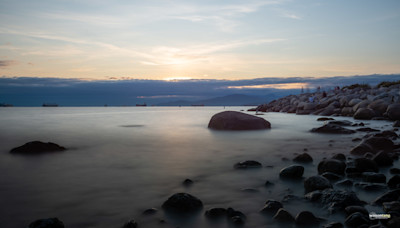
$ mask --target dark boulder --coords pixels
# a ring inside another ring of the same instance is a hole
[[[326,172],[320,175],[326,178],[331,181],[335,181],[343,178],[343,176],[330,172]]]
[[[194,182],[190,179],[186,179],[181,183],[186,187],[190,187]]]
[[[128,221],[128,222],[124,224],[122,228],[137,228],[138,226],[137,222],[135,220],[132,220]]]
[[[318,218],[314,216],[314,214],[308,211],[302,211],[297,214],[295,218],[295,222],[297,225],[306,226],[318,226],[320,222]]]
[[[364,143],[365,143],[371,146],[375,151],[384,150],[393,150],[394,145],[393,141],[387,138],[383,137],[378,137],[374,136],[365,140]]]
[[[391,166],[393,163],[393,158],[390,156],[389,156],[387,152],[383,151],[382,151],[378,153],[372,158],[373,162],[374,160],[378,166]]]
[[[395,127],[400,127],[400,120],[396,120],[393,124],[392,126]]]
[[[336,185],[342,187],[352,187],[353,185],[353,181],[349,180],[350,179],[346,179],[341,181],[336,182]]]
[[[341,134],[352,134],[356,132],[356,131],[344,128],[340,126],[333,124],[326,124],[321,127],[317,128],[313,128],[311,131],[311,132],[322,133]]]
[[[386,112],[389,119],[394,120],[400,120],[400,104],[392,104],[388,106]]]
[[[239,112],[231,111],[223,111],[225,112],[218,113],[213,116],[208,124],[208,128],[219,130],[254,130],[267,129],[271,128],[271,124],[269,122],[262,118],[247,114]]]
[[[28,228],[64,228],[64,225],[62,221],[61,221],[57,218],[49,218],[45,219],[40,219],[33,222],[29,224]]]
[[[243,225],[245,223],[246,219],[246,218],[245,214],[240,211],[235,210],[232,208],[228,208],[227,211],[227,215],[228,221],[236,225]]]
[[[333,121],[329,121],[329,124],[335,124],[341,126],[352,126],[353,123],[351,121],[345,120],[335,120]]]
[[[395,176],[391,177],[387,183],[388,187],[392,189],[399,188],[400,188],[400,176],[398,175],[393,175]]]
[[[236,163],[234,166],[235,169],[239,169],[256,168],[261,168],[262,166],[263,165],[259,162],[252,160],[247,160],[247,161]]]
[[[322,160],[318,165],[318,173],[321,174],[327,172],[335,173],[336,174],[340,175],[344,175],[345,167],[346,169],[346,164],[342,161],[335,159],[325,159],[327,160]]]
[[[333,159],[339,160],[345,162],[346,160],[346,156],[344,154],[340,153],[333,155],[332,158]]]
[[[302,166],[297,165],[293,165],[286,167],[282,169],[281,169],[279,174],[281,178],[296,179],[301,178],[304,172],[304,167]]]
[[[393,201],[391,202],[387,202],[383,203],[383,208],[384,212],[388,213],[393,212],[400,212],[400,201]]]
[[[153,215],[157,213],[158,211],[158,209],[156,208],[150,208],[148,209],[147,209],[141,213],[144,215]]]
[[[290,223],[295,221],[294,217],[287,211],[285,209],[281,208],[276,212],[276,213],[273,218],[278,221],[282,223]]]
[[[302,153],[304,154],[300,154],[296,156],[293,160],[293,161],[301,163],[309,163],[313,162],[313,158],[307,153]]]
[[[376,198],[372,203],[373,205],[377,205],[381,206],[384,202],[398,201],[400,197],[400,189],[394,189],[396,190],[392,190],[385,193]]]
[[[227,215],[227,210],[224,208],[212,208],[210,209],[205,212],[205,216],[210,219],[216,219],[225,218]]]
[[[376,114],[375,111],[369,108],[361,108],[357,110],[353,116],[354,119],[367,120],[371,120],[374,116],[375,118]]]
[[[370,145],[365,143],[362,143],[353,148],[350,152],[350,154],[358,156],[362,156],[367,153],[373,153],[374,151],[374,150]]]
[[[197,198],[187,193],[177,193],[168,198],[168,200],[164,202],[162,206],[167,212],[182,213],[189,213],[198,211],[202,209],[203,205],[203,203]]]
[[[304,184],[305,191],[306,193],[311,192],[317,190],[322,190],[328,188],[332,188],[332,186],[329,181],[329,180],[324,177],[320,176],[312,176],[305,179]]]
[[[318,121],[327,121],[334,120],[334,118],[325,117],[321,117],[316,120]]]
[[[358,170],[360,172],[378,172],[379,170],[378,166],[377,166],[376,162],[370,159],[364,158],[358,158],[354,160],[354,164],[357,171]]]
[[[391,168],[390,171],[391,174],[400,174],[400,169],[398,168]]]
[[[52,152],[63,151],[67,149],[63,147],[51,142],[46,143],[38,141],[31,141],[33,142],[29,142],[19,147],[13,148],[10,152],[10,153],[23,154],[34,154],[41,153]]]
[[[274,200],[267,200],[264,206],[264,207],[259,211],[263,213],[274,214],[281,208],[283,208],[283,206],[281,202]]]
[[[369,218],[365,215],[359,212],[356,212],[350,215],[346,218],[345,223],[347,227],[360,227],[363,225],[368,225],[369,227],[370,222]]]

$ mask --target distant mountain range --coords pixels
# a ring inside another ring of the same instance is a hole
[[[191,100],[193,101],[185,100],[180,100],[169,102],[157,104],[157,106],[190,106],[195,105],[216,106],[247,106],[245,105],[254,106],[261,104],[266,103],[276,98],[276,95],[264,96],[254,96],[239,94],[232,94],[230,95],[224,96],[207,99],[201,100]]]

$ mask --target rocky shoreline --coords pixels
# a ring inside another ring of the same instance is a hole
[[[269,102],[271,103],[259,105],[257,108],[250,109],[247,111],[276,112],[295,113],[299,115],[303,115],[310,114],[324,116],[347,116],[362,120],[400,120],[400,83],[393,83],[383,82],[373,87],[363,84],[355,84],[350,86],[346,86],[341,89],[337,89],[326,92],[324,91],[319,91],[312,93],[305,93],[298,95],[291,95]],[[396,125],[400,125],[398,121]]]

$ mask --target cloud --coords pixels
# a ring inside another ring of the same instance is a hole
[[[0,68],[6,68],[12,65],[18,64],[17,63],[17,61],[11,60],[0,60]]]

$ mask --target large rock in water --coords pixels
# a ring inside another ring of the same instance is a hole
[[[180,213],[190,213],[198,211],[203,208],[203,204],[202,201],[195,197],[187,193],[177,193],[168,198],[168,200],[164,202],[162,206],[167,212]]]
[[[29,154],[33,154],[49,152],[63,151],[67,149],[63,147],[51,142],[46,143],[38,141],[31,141],[33,142],[29,142],[19,147],[13,148],[10,152],[10,153]]]
[[[219,130],[254,130],[267,129],[271,128],[271,124],[269,122],[262,118],[247,114],[239,112],[231,111],[223,111],[225,112],[218,113],[213,116],[208,124],[208,128]]]
[[[317,128],[314,128],[310,131],[312,132],[323,133],[340,134],[352,134],[356,132],[356,131],[344,128],[338,125],[334,124],[326,124],[321,127]]]
[[[400,120],[400,104],[393,104],[389,105],[386,112],[387,112],[388,117],[392,120]]]

